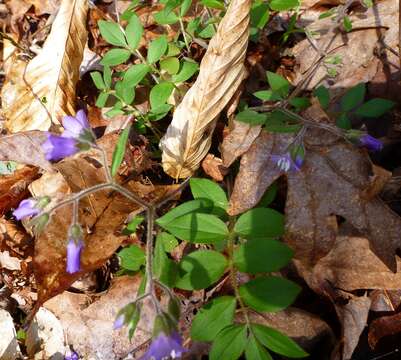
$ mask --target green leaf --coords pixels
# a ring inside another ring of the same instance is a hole
[[[198,341],[213,341],[219,332],[225,327],[232,324],[234,319],[234,314],[236,306],[236,299],[231,296],[222,296],[214,299],[203,306],[195,316],[192,323],[191,332],[191,339]]]
[[[178,272],[178,267],[176,263],[167,257],[163,243],[163,235],[159,234],[156,238],[155,251],[154,250],[153,268],[154,276],[158,279],[164,284],[169,287],[173,287],[176,281],[177,276]]]
[[[163,55],[166,51],[168,46],[167,38],[163,35],[158,38],[150,43],[148,50],[147,59],[148,63],[152,64],[158,61]]]
[[[300,5],[300,4],[299,0],[271,0],[269,4],[271,9],[277,11],[283,11],[292,9]]]
[[[224,2],[220,0],[201,0],[201,3],[205,6],[211,8],[222,10],[226,9],[225,8]]]
[[[303,110],[309,107],[311,104],[308,98],[304,97],[296,97],[289,100],[289,103],[296,108],[297,111]]]
[[[128,125],[123,131],[120,135],[117,143],[113,153],[111,168],[111,173],[113,177],[117,174],[118,169],[121,164],[123,160],[128,140],[131,127],[131,125]]]
[[[340,128],[348,130],[352,128],[352,126],[351,122],[346,113],[342,113],[336,120],[336,126]]]
[[[170,57],[174,56],[179,55],[181,51],[179,47],[175,44],[170,42],[168,45],[168,49],[166,54],[165,55],[165,56]]]
[[[128,86],[122,81],[117,81],[115,85],[115,91],[116,91],[115,95],[126,104],[128,104],[128,105],[132,103],[135,97],[135,91],[132,87]]]
[[[96,106],[100,108],[104,107],[106,103],[109,96],[109,94],[104,92],[100,92],[102,93],[99,93],[96,103]]]
[[[343,23],[344,29],[347,31],[345,32],[350,32],[352,29],[352,23],[349,17],[347,16],[346,15],[343,19]]]
[[[96,71],[97,72],[91,72],[90,74],[93,81],[97,89],[104,90],[107,88],[103,80],[101,73]]]
[[[154,18],[157,23],[163,25],[169,25],[177,23],[179,21],[179,17],[173,12],[167,12],[163,10],[159,12],[155,14],[154,13]]]
[[[289,92],[289,88],[290,84],[289,83],[286,79],[279,75],[275,73],[268,71],[266,72],[267,76],[267,79],[270,86],[273,91],[274,92],[283,98],[287,97]]]
[[[251,23],[252,27],[255,27],[259,29],[263,29],[269,19],[269,5],[263,2],[257,1],[257,2],[253,4],[250,13]]]
[[[245,351],[245,356],[246,360],[273,360],[273,359],[267,350],[262,346],[260,344],[253,334],[251,334],[248,340],[248,342]]]
[[[227,260],[221,253],[211,250],[197,250],[183,257],[178,265],[179,271],[179,276],[176,282],[175,287],[186,290],[197,290],[206,288],[218,281],[223,274],[227,265]]]
[[[139,307],[136,303],[135,307],[134,312],[133,312],[127,325],[128,331],[128,335],[130,342],[132,338],[135,332],[135,331],[140,319],[140,305]]]
[[[124,33],[120,26],[117,23],[108,21],[101,20],[99,21],[98,22],[98,26],[101,34],[104,39],[110,44],[117,46],[125,47],[127,45]]]
[[[180,17],[184,17],[190,8],[192,3],[192,0],[184,0],[182,3],[180,10]]]
[[[323,109],[327,109],[329,105],[330,101],[330,95],[328,89],[322,85],[321,85],[315,89],[314,92],[314,96],[317,97],[318,100],[322,108]]]
[[[275,181],[265,192],[258,204],[257,207],[266,207],[272,203],[276,197],[278,189],[277,183]]]
[[[137,271],[139,270],[141,266],[145,264],[145,255],[144,251],[137,246],[136,245],[132,245],[128,247],[121,250],[121,251],[117,253],[121,260],[121,266],[125,269],[133,271]]]
[[[187,80],[193,76],[198,70],[200,66],[196,63],[191,61],[184,61],[182,65],[182,67],[178,74],[172,76],[172,80],[174,83],[178,83],[183,82]]]
[[[236,120],[253,125],[261,125],[265,123],[267,118],[265,114],[259,113],[256,112],[252,110],[246,109],[236,115]]]
[[[288,264],[293,255],[293,251],[287,246],[279,241],[260,239],[254,239],[239,246],[234,252],[234,265],[242,272],[253,274],[264,272],[271,272],[276,271]]]
[[[264,312],[277,312],[286,308],[291,305],[301,290],[300,286],[282,277],[270,276],[265,277],[263,276],[252,280],[240,286],[239,290],[241,297],[247,305],[257,311]]]
[[[126,34],[126,38],[129,46],[131,50],[135,50],[139,46],[142,35],[143,35],[144,29],[140,20],[138,16],[134,13],[130,18],[127,26],[125,30]]]
[[[355,114],[356,114],[363,117],[374,118],[382,116],[384,114],[390,110],[394,107],[395,103],[386,99],[374,98],[361,105],[355,112]]]
[[[205,28],[200,31],[198,35],[202,38],[207,39],[211,38],[215,33],[216,32],[214,27],[213,24],[208,24]]]
[[[215,215],[199,213],[190,213],[177,218],[165,225],[163,227],[179,239],[195,243],[215,243],[224,240],[228,234],[228,230],[226,224],[217,217]]]
[[[261,91],[255,92],[253,95],[263,101],[278,101],[282,99],[279,95],[275,93],[271,90],[263,90]]]
[[[222,330],[216,337],[211,349],[209,356],[209,360],[235,360],[239,358],[244,351],[247,343],[247,329],[245,325],[234,324],[227,327]]]
[[[348,90],[344,96],[342,97],[340,102],[341,108],[344,112],[347,112],[351,110],[359,105],[363,102],[365,95],[366,88],[364,83],[361,83],[357,85]]]
[[[155,109],[165,104],[169,98],[174,88],[173,84],[169,82],[164,82],[157,84],[151,89],[150,94],[150,104],[152,109]]]
[[[137,227],[144,221],[144,217],[142,216],[135,216],[127,225],[123,230],[122,233],[125,235],[129,235],[136,232]]]
[[[267,208],[254,208],[241,215],[235,224],[234,231],[238,234],[245,238],[272,238],[281,236],[284,232],[284,216],[275,210]]]
[[[208,199],[213,202],[215,208],[213,212],[217,215],[223,215],[227,209],[228,205],[228,202],[226,194],[220,186],[214,182],[208,179],[196,178],[190,178],[190,186],[192,194],[195,199]]]
[[[308,356],[309,354],[305,352],[302,348],[291,339],[285,335],[278,331],[272,328],[263,325],[257,324],[252,324],[251,327],[253,333],[260,342],[265,346],[276,353],[292,358],[302,358]]]
[[[166,71],[168,74],[172,75],[177,74],[178,70],[179,72],[180,63],[177,57],[169,57],[160,61],[160,67],[161,69]]]
[[[168,233],[164,232],[162,232],[158,234],[158,238],[159,240],[162,244],[165,252],[170,252],[174,250],[178,245],[179,244],[177,239],[172,235]]]
[[[130,51],[125,49],[111,49],[105,54],[100,63],[103,65],[107,65],[112,66],[118,65],[127,61],[131,55]]]
[[[164,215],[156,220],[157,224],[164,228],[170,223],[177,218],[187,214],[195,212],[202,213],[210,213],[212,210],[214,205],[210,200],[206,199],[199,199],[197,200],[189,201],[182,204],[174,208]]]
[[[112,80],[112,76],[110,67],[108,66],[104,66],[103,71],[103,79],[105,84],[108,90],[111,86]]]
[[[124,85],[128,87],[133,87],[137,86],[150,71],[151,69],[148,65],[144,64],[137,64],[132,66],[128,69],[124,75],[123,80]]]
[[[285,133],[293,133],[299,131],[301,127],[299,124],[293,124],[294,120],[286,114],[285,114],[278,110],[273,110],[272,112],[266,113],[267,119],[265,125],[265,130],[270,132]]]

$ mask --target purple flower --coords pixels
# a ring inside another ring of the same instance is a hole
[[[76,352],[72,351],[68,351],[64,358],[64,360],[79,360],[79,356]]]
[[[77,241],[71,238],[68,243],[67,248],[67,262],[66,271],[71,274],[80,271],[80,260],[81,254],[84,244],[81,240],[77,240]]]
[[[303,160],[301,157],[297,158],[295,162],[294,161],[289,153],[287,151],[287,153],[280,155],[270,155],[271,160],[272,160],[281,171],[286,172],[293,170],[299,171],[301,166],[303,162]]]
[[[27,217],[34,216],[38,215],[41,211],[41,209],[37,207],[37,201],[33,199],[27,199],[22,201],[21,202],[16,210],[14,210],[13,214],[17,220],[20,220]]]
[[[368,134],[363,134],[359,139],[360,145],[365,147],[369,150],[372,151],[381,151],[383,147],[383,143],[379,140]]]
[[[58,136],[49,133],[47,136],[47,140],[42,144],[42,148],[46,155],[46,160],[52,160],[56,161],[72,155],[76,153],[80,150],[77,145],[78,145],[78,141],[76,139],[68,137]]]
[[[123,326],[125,322],[125,318],[124,314],[122,314],[118,316],[114,322],[113,327],[114,330],[118,330],[119,329]]]
[[[183,353],[187,351],[186,349],[182,347],[182,341],[180,335],[176,332],[174,332],[168,336],[162,331],[152,342],[148,350],[140,360],[160,360],[167,359],[170,357],[174,359],[181,357]]]
[[[85,113],[83,110],[79,110],[75,117],[71,116],[64,116],[62,123],[65,130],[62,135],[64,137],[68,137],[77,139],[79,136],[84,134],[88,129],[90,132],[90,126]]]

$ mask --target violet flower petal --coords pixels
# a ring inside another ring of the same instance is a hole
[[[89,124],[85,114],[83,110],[79,110],[76,115],[75,117],[71,116],[64,116],[62,122],[65,130],[62,135],[62,137],[67,137],[78,138],[85,130],[89,129]]]
[[[181,357],[183,353],[187,351],[182,345],[182,341],[180,335],[174,332],[168,336],[164,333],[160,333],[152,342],[147,352],[143,356],[140,360],[162,360],[167,359],[170,357],[174,359]]]
[[[40,209],[35,207],[37,203],[37,201],[33,199],[26,199],[22,201],[21,201],[17,209],[14,210],[13,214],[17,220],[20,220],[27,217],[34,216],[38,215],[39,214],[41,210]]]
[[[84,245],[82,241],[80,240],[79,239],[77,243],[74,239],[69,239],[69,241],[67,245],[67,260],[66,271],[71,274],[80,271],[80,263],[81,253]]]
[[[371,151],[381,151],[383,147],[383,143],[379,140],[368,134],[363,134],[359,139],[361,145],[367,148]]]
[[[117,330],[121,328],[122,327],[123,327],[125,320],[125,316],[122,314],[118,316],[114,322],[113,327],[114,330]]]
[[[79,360],[79,355],[75,352],[73,352],[69,351],[64,358],[64,360]]]
[[[78,142],[75,139],[67,137],[57,136],[52,134],[48,134],[47,140],[42,144],[42,150],[45,152],[47,160],[52,160],[56,161],[72,155],[78,152],[80,150],[77,146]]]

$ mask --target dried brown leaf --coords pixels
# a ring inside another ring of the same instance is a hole
[[[212,178],[216,181],[221,182],[228,173],[229,170],[224,166],[222,160],[219,158],[211,154],[208,154],[204,159],[202,162],[202,168],[206,174]]]
[[[336,89],[345,89],[353,86],[361,82],[369,82],[375,75],[379,68],[380,61],[386,61],[385,57],[379,59],[376,54],[386,52],[386,48],[395,48],[398,43],[398,29],[394,24],[398,23],[398,0],[387,0],[374,3],[372,7],[361,13],[357,11],[350,17],[354,31],[347,33],[340,33],[336,29],[333,33],[333,23],[331,18],[317,20],[308,26],[308,30],[317,34],[314,46],[306,39],[297,44],[292,51],[299,64],[299,69],[294,80],[296,85],[302,80],[304,75],[321,56],[315,48],[328,53],[332,56],[339,55],[343,61],[338,69],[338,73],[333,82],[326,83]],[[327,72],[325,67],[321,65],[307,83],[307,89],[314,89],[319,83],[327,78]],[[389,62],[385,67],[393,67]]]
[[[371,311],[382,312],[393,312],[400,306],[401,302],[401,290],[373,290],[369,295],[372,300]]]
[[[41,168],[45,170],[51,171],[53,166],[46,160],[44,152],[41,148],[41,144],[46,140],[46,133],[38,131],[29,131],[0,137],[0,161],[14,161],[22,164],[33,165]]]
[[[117,249],[127,236],[120,234],[128,215],[134,211],[139,212],[144,209],[138,204],[133,203],[123,196],[108,190],[102,190],[80,200],[79,215],[79,221],[83,228],[89,230],[84,239],[85,245],[81,258],[82,271],[72,275],[65,273],[65,263],[67,236],[72,217],[72,211],[71,206],[63,207],[56,211],[46,229],[36,240],[35,247],[34,267],[36,280],[38,284],[39,300],[36,308],[45,301],[66,289],[77,279],[84,274],[99,268]],[[100,154],[93,152],[87,152],[74,157],[65,159],[55,166],[63,177],[65,181],[60,181],[60,177],[53,182],[47,181],[41,182],[49,185],[49,189],[44,186],[32,186],[31,189],[36,189],[35,196],[46,195],[50,191],[54,197],[61,196],[70,189],[75,192],[105,181],[103,169],[99,159]],[[176,185],[152,186],[132,181],[125,186],[144,200],[149,202],[164,197],[177,187]],[[108,134],[100,144],[104,143],[107,149],[110,144],[110,137],[117,141],[117,134]]]
[[[258,136],[261,130],[261,126],[251,126],[248,124],[234,120],[233,123],[233,127],[229,134],[225,137],[221,146],[222,159],[224,166],[229,167],[236,159],[244,154],[249,149],[253,142]]]
[[[282,311],[275,313],[250,313],[249,316],[251,322],[268,326],[274,328],[290,337],[306,350],[311,350],[319,343],[325,340],[331,343],[334,343],[334,333],[327,323],[315,315],[301,309],[290,307]],[[243,321],[241,314],[237,314],[237,319],[242,322]]]
[[[366,326],[371,302],[371,299],[365,295],[361,297],[352,296],[346,305],[341,306],[337,305],[336,310],[341,323],[343,332],[342,337],[343,346],[342,347],[342,359],[347,360],[351,359],[353,353],[359,341],[360,336]]]
[[[401,218],[394,213],[377,197],[370,199],[366,199],[366,189],[371,188],[373,171],[370,160],[365,152],[324,130],[316,129],[308,129],[304,138],[307,154],[301,171],[285,173],[288,183],[288,195],[286,205],[286,241],[295,251],[295,258],[300,260],[308,266],[315,263],[332,249],[337,235],[337,216],[344,219],[363,236],[369,239],[371,249],[391,270],[396,271],[395,252],[401,245]],[[229,213],[234,216],[256,205],[259,201],[267,188],[279,176],[284,175],[270,159],[270,154],[280,154],[285,152],[292,139],[289,135],[273,135],[263,131],[246,154],[242,157],[240,169],[236,179],[233,192],[230,200]],[[316,117],[316,106],[310,112]],[[330,202],[326,199],[330,193]]]
[[[38,176],[38,172],[37,168],[28,167],[24,167],[17,170],[11,175],[4,175],[0,177],[0,215],[3,215],[12,208],[16,208],[23,199],[27,197],[28,193],[27,186]]]
[[[52,29],[40,53],[21,71],[19,63],[18,71],[9,71],[2,92],[2,99],[3,109],[6,120],[6,127],[12,132],[27,130],[48,130],[52,123],[59,124],[59,118],[65,115],[74,113],[75,87],[79,77],[79,67],[81,63],[87,37],[86,24],[86,17],[89,3],[85,0],[63,0],[53,24]]]
[[[154,308],[145,302],[141,314],[141,319],[134,337],[129,342],[127,327],[117,331],[113,331],[113,323],[119,310],[124,306],[135,300],[141,280],[140,275],[135,276],[125,276],[113,279],[111,286],[107,292],[99,297],[92,303],[88,295],[65,292],[46,302],[43,306],[52,311],[60,320],[66,333],[69,344],[84,358],[91,358],[95,357],[103,359],[121,359],[148,340],[151,336],[151,330]]]
[[[307,282],[309,286],[319,293],[323,291],[327,283],[336,288],[340,288],[346,291],[352,291],[360,289],[377,289],[396,290],[400,288],[401,274],[401,262],[397,257],[397,272],[395,273],[389,270],[387,266],[371,251],[369,242],[366,238],[346,236],[338,236],[332,249],[327,255],[319,260],[312,270],[296,261],[296,265]]]
[[[373,320],[369,327],[368,340],[369,344],[371,348],[375,348],[380,339],[386,336],[393,335],[397,334],[401,332],[401,313],[397,313],[392,315],[380,317],[380,318]]]
[[[206,53],[201,62],[199,76],[174,113],[173,119],[165,135],[162,139],[160,145],[163,152],[162,157],[163,167],[166,173],[175,178],[184,178],[189,176],[199,167],[200,163],[209,150],[213,131],[219,114],[228,103],[239,87],[245,75],[244,61],[248,42],[249,33],[248,29],[251,0],[232,0],[224,17],[219,25],[217,32],[211,40]]]

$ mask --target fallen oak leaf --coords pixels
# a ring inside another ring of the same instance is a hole
[[[234,95],[243,80],[246,73],[244,63],[248,41],[249,33],[248,27],[249,23],[250,0],[232,0],[224,17],[220,23],[217,32],[210,41],[208,49],[201,62],[198,78],[174,112],[173,119],[160,143],[162,151],[162,162],[164,171],[174,178],[185,178],[190,176],[198,167],[210,148],[212,135],[218,116]]]
[[[331,250],[337,235],[336,215],[345,219],[362,235],[368,238],[373,251],[392,271],[396,270],[395,254],[397,249],[401,248],[401,218],[394,213],[378,198],[365,199],[366,189],[371,187],[372,165],[366,153],[333,134],[321,129],[308,128],[304,138],[307,154],[301,171],[282,172],[270,158],[270,154],[284,154],[292,140],[292,136],[280,134],[270,134],[263,131],[241,160],[240,169],[236,179],[228,210],[229,214],[236,215],[255,206],[259,201],[268,187],[281,175],[286,175],[288,183],[288,192],[286,206],[286,231],[285,240],[295,251],[295,258],[302,261],[306,266],[311,266]],[[321,122],[329,122],[327,117],[316,104],[309,109],[306,115]],[[330,201],[327,201],[327,194],[330,194]]]
[[[48,130],[52,123],[59,125],[58,119],[65,115],[74,113],[75,87],[79,77],[79,70],[87,37],[86,24],[86,17],[89,3],[85,0],[63,0],[53,24],[52,29],[41,51],[26,67],[23,71],[12,72],[12,65],[8,76],[2,90],[2,98],[4,115],[6,119],[5,127],[12,132],[27,130]]]
[[[66,206],[56,210],[46,228],[35,241],[34,272],[38,287],[38,301],[32,314],[47,300],[65,290],[79,277],[100,267],[108,260],[126,238],[121,232],[124,223],[131,212],[140,212],[144,208],[139,204],[134,203],[122,195],[108,190],[101,190],[80,200],[79,215],[79,221],[83,228],[89,230],[84,239],[85,244],[81,258],[81,271],[73,274],[66,273],[65,268],[66,247],[68,232],[72,219],[72,206]],[[54,167],[64,176],[64,181],[54,182],[60,189],[60,197],[71,191],[76,192],[88,187],[105,182],[104,172],[100,160],[100,154],[92,151],[63,160]],[[139,184],[133,181],[126,184],[126,188],[137,194],[141,198],[148,202],[163,198],[179,187],[175,185],[164,185],[156,186]],[[100,146],[105,143],[107,149],[114,149],[110,145],[112,137],[117,142],[118,134],[109,134],[99,141]],[[48,195],[46,187],[33,184],[31,188],[36,192],[32,195],[39,196]],[[57,198],[57,187],[52,187],[51,191]]]
[[[113,324],[119,310],[126,305],[135,300],[142,279],[139,273],[134,276],[122,276],[113,279],[109,289],[102,295],[97,294],[96,299],[93,303],[88,295],[69,292],[65,292],[47,301],[43,306],[53,312],[60,320],[66,333],[69,344],[84,358],[92,358],[96,356],[103,359],[118,359],[123,358],[151,338],[154,312],[153,306],[146,302],[142,303],[141,319],[139,323],[134,337],[129,341],[127,326],[117,331],[113,330]]]
[[[47,137],[46,132],[36,131],[27,131],[0,137],[0,161],[14,161],[21,164],[31,165],[36,166],[48,171],[52,171],[52,166],[49,161],[46,160],[45,155],[41,147],[41,146],[45,141]]]
[[[360,336],[365,328],[367,321],[371,303],[371,299],[367,295],[359,297],[351,295],[346,305],[336,305],[336,311],[342,325],[342,354],[341,359],[346,360],[350,360],[355,349],[358,344]]]
[[[381,317],[372,321],[370,325],[369,324],[368,340],[370,347],[374,349],[379,341],[384,337],[401,333],[401,313],[399,313]]]

